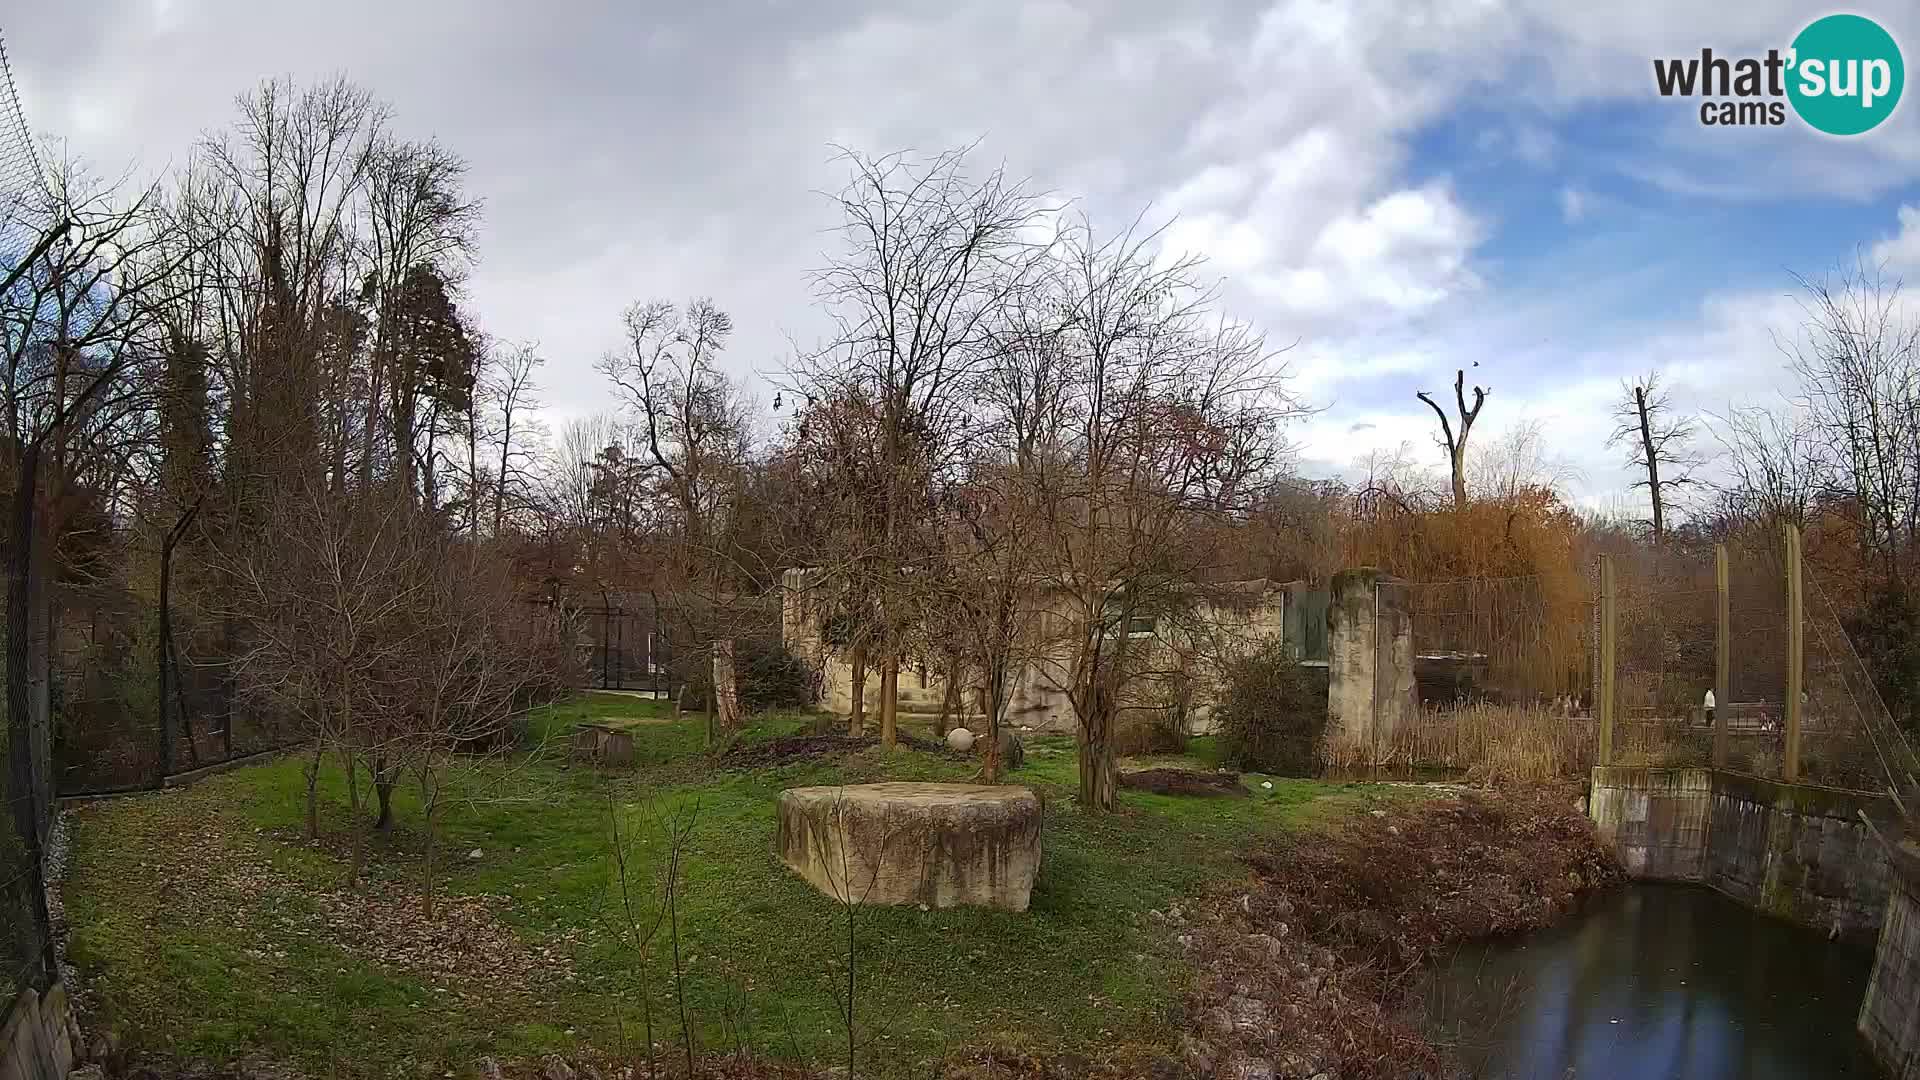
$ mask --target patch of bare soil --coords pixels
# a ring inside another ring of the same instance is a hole
[[[1119,776],[1119,787],[1161,794],[1246,797],[1250,794],[1241,783],[1240,773],[1232,772],[1204,772],[1173,768],[1154,768],[1123,773]]]
[[[1403,1078],[1448,1076],[1447,1056],[1423,1036],[1409,1007],[1420,968],[1454,944],[1544,927],[1570,913],[1584,894],[1617,884],[1622,874],[1567,791],[1514,789],[1495,797],[1472,794],[1376,809],[1325,835],[1279,838],[1244,859],[1253,874],[1246,892],[1218,894],[1186,911],[1176,907],[1160,916],[1201,973],[1189,993],[1182,1051],[1187,1067],[1200,1077]]]

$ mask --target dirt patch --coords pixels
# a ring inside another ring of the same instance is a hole
[[[1232,772],[1204,772],[1172,768],[1154,768],[1120,774],[1119,784],[1122,788],[1160,794],[1245,797],[1250,794],[1241,783],[1240,774]]]
[[[1347,1079],[1448,1075],[1449,1061],[1421,1032],[1411,1006],[1419,969],[1453,944],[1544,927],[1572,912],[1583,895],[1618,883],[1620,871],[1567,791],[1554,789],[1456,797],[1376,808],[1328,834],[1280,838],[1244,859],[1253,876],[1244,891],[1217,894],[1187,909],[1153,914],[1170,929],[1201,975],[1189,993],[1182,1049],[1188,1067],[1201,1076],[1313,1076],[1323,1071]]]

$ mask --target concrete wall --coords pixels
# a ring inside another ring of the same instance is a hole
[[[1177,621],[1161,618],[1141,654],[1147,666],[1160,671],[1184,670],[1192,682],[1188,727],[1196,734],[1212,731],[1212,708],[1219,695],[1220,676],[1204,658],[1217,654],[1223,641],[1255,642],[1259,638],[1285,637],[1288,608],[1299,585],[1258,580],[1221,586],[1220,602],[1204,599]],[[1054,732],[1074,732],[1078,723],[1068,694],[1072,604],[1066,596],[1041,594],[1026,598],[1016,651],[1029,659],[1010,673],[1007,724]],[[853,670],[846,654],[822,642],[816,591],[810,588],[812,570],[788,570],[783,579],[782,631],[787,647],[822,673],[821,705],[843,714],[851,711]],[[899,683],[902,714],[917,717],[936,715],[946,690],[945,672],[903,669]],[[1121,718],[1123,724],[1139,711],[1164,709],[1174,693],[1170,683],[1145,676],[1130,680]],[[974,676],[961,690],[962,720],[979,715],[979,680]],[[870,667],[864,694],[872,723],[877,723],[879,669]]]
[[[64,1080],[76,1059],[77,1030],[64,987],[56,982],[44,995],[28,987],[20,993],[0,1027],[0,1080]]]
[[[1710,769],[1595,768],[1589,813],[1602,837],[1609,841],[1630,877],[1647,880],[1697,882],[1707,880],[1709,826],[1712,797],[1712,778]]]
[[[1820,930],[1869,941],[1884,919],[1892,882],[1886,856],[1858,814],[1863,812],[1890,827],[1895,813],[1886,797],[1809,785],[1790,785],[1725,771],[1613,766],[1594,769],[1590,813],[1600,834],[1611,843],[1631,877],[1648,880],[1700,882],[1752,907]]]
[[[1414,722],[1418,710],[1410,616],[1391,580],[1370,567],[1340,572],[1333,578],[1328,616],[1329,688],[1325,759],[1336,768],[1373,764],[1393,746],[1393,733]]]
[[[1909,840],[1894,855],[1895,881],[1881,933],[1874,965],[1857,1021],[1857,1028],[1874,1056],[1893,1080],[1920,1080],[1920,848]]]

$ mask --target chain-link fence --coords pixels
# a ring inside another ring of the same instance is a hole
[[[1609,557],[1605,580],[1612,582],[1611,627],[1603,617],[1594,641],[1596,677],[1613,672],[1608,764],[1683,767],[1713,765],[1771,779],[1877,791],[1912,769],[1910,750],[1884,707],[1825,593],[1800,560],[1798,532],[1788,529],[1776,534],[1738,539],[1709,550],[1644,549]]]
[[[1547,779],[1578,774],[1593,763],[1596,731],[1588,700],[1592,594],[1585,581],[1577,574],[1382,583],[1381,609],[1406,612],[1415,704],[1409,722],[1393,726],[1389,759],[1413,771],[1440,770],[1485,779]],[[1396,661],[1386,654],[1376,659],[1376,671],[1393,670]],[[1393,648],[1381,634],[1380,648]]]

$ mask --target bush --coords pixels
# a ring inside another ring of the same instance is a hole
[[[775,709],[804,707],[813,703],[817,697],[818,677],[810,665],[794,654],[778,639],[747,638],[738,640],[735,646],[736,675],[742,708],[749,714]]]
[[[1225,692],[1215,714],[1228,761],[1244,769],[1286,776],[1310,776],[1318,772],[1327,712],[1325,687],[1310,670],[1299,664],[1285,644],[1272,640],[1251,654],[1229,662],[1224,671]]]
[[[1121,756],[1140,756],[1184,753],[1187,747],[1188,735],[1185,718],[1173,709],[1152,709],[1142,716],[1124,719],[1118,724],[1115,739],[1115,753]]]

